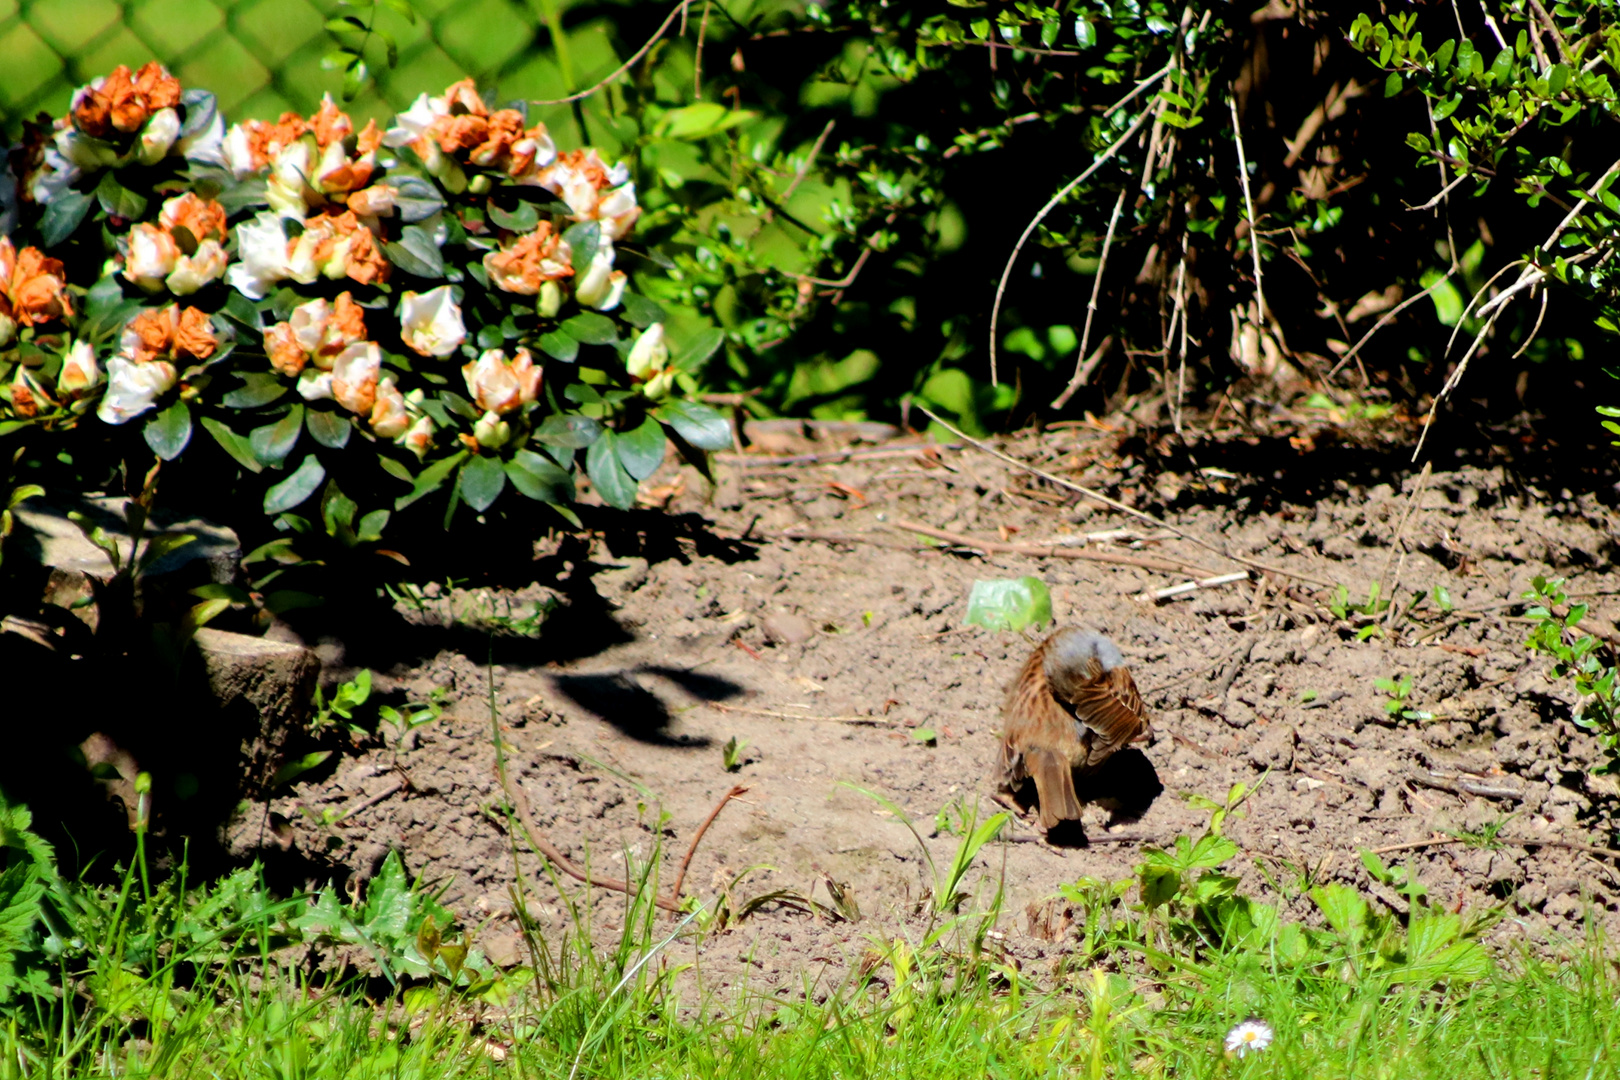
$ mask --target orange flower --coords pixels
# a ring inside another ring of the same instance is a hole
[[[163,205],[160,215],[160,224],[171,233],[180,226],[188,229],[197,242],[212,238],[224,241],[227,235],[226,212],[220,202],[201,198],[191,192],[187,192],[178,197],[167,200]]]
[[[523,295],[537,295],[544,281],[562,279],[573,275],[570,249],[553,231],[551,222],[541,222],[536,230],[519,238],[509,249],[488,252],[482,261],[491,282],[503,291]]]
[[[345,291],[336,298],[331,315],[327,323],[321,351],[335,354],[344,350],[348,345],[365,339],[367,334],[363,309],[353,301],[351,293]]]
[[[525,130],[523,114],[513,108],[491,112],[481,99],[472,79],[457,82],[436,98],[423,93],[409,109],[399,114],[382,142],[390,146],[410,146],[435,171],[441,153],[480,167],[501,169],[515,177],[531,172],[536,164],[547,165],[555,156],[555,148],[542,123]]]
[[[62,261],[44,256],[37,248],[27,247],[18,253],[8,238],[0,237],[0,289],[9,301],[14,319],[23,326],[30,326],[73,315],[73,307],[66,291]]]
[[[296,377],[308,363],[309,356],[300,346],[289,323],[280,321],[263,334],[265,350],[272,366],[276,371],[289,377]]]
[[[187,360],[202,360],[212,355],[218,347],[218,342],[212,331],[209,316],[195,307],[180,308],[177,304],[166,308],[145,310],[133,318],[126,326],[121,339],[121,353],[129,359],[140,364],[171,356]]]
[[[308,124],[296,113],[285,111],[277,122],[249,120],[236,125],[227,136],[226,153],[234,170],[240,176],[266,168],[282,150],[303,136],[308,129]]]
[[[80,131],[95,138],[107,138],[115,132],[129,134],[139,130],[153,113],[161,109],[176,107],[180,102],[181,85],[162,65],[152,61],[133,74],[127,66],[120,65],[108,75],[89,84],[76,95],[72,110],[73,119]]]
[[[201,360],[210,356],[217,350],[218,342],[213,333],[209,316],[199,308],[189,307],[180,310],[177,305],[169,311],[180,311],[174,335],[174,351],[178,358]]]

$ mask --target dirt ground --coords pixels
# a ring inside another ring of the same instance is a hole
[[[237,851],[282,845],[364,878],[395,848],[464,920],[496,963],[524,962],[512,915],[513,862],[491,739],[489,676],[510,770],[551,843],[610,877],[657,851],[666,888],[698,827],[735,783],[749,790],[720,813],[693,856],[686,891],[708,900],[730,883],[733,902],[784,889],[833,907],[827,881],[842,883],[864,917],[852,924],[773,902],[696,947],[706,979],[789,991],[855,962],[871,937],[915,934],[930,875],[911,832],[855,784],[902,806],[942,869],[956,851],[955,806],[987,813],[1002,693],[1031,645],[1022,636],[963,625],[973,581],[1035,574],[1050,586],[1056,620],[1103,630],[1120,645],[1156,718],[1153,743],[1120,756],[1104,784],[1143,812],[1124,822],[1088,806],[1085,846],[1049,847],[1022,821],[984,851],[967,884],[981,906],[1004,883],[1006,948],[1031,961],[1063,950],[1026,911],[1077,878],[1127,878],[1143,847],[1199,831],[1208,817],[1188,797],[1222,800],[1233,783],[1269,778],[1228,832],[1243,853],[1230,869],[1263,896],[1270,877],[1370,884],[1357,851],[1501,826],[1501,836],[1615,846],[1615,781],[1594,775],[1596,741],[1571,723],[1572,690],[1522,647],[1529,623],[1514,605],[1536,573],[1561,574],[1593,606],[1589,626],[1614,634],[1613,511],[1596,496],[1541,489],[1525,469],[1478,460],[1436,470],[1422,485],[1401,454],[1343,446],[1298,452],[1285,440],[1238,440],[1193,458],[1155,455],[1148,441],[1084,424],[998,442],[1009,454],[1141,508],[1192,538],[1281,570],[1156,601],[1143,595],[1189,578],[1127,561],[1183,561],[1209,577],[1248,569],[1232,559],[1033,477],[969,446],[924,452],[916,441],[860,442],[842,455],[824,430],[755,429],[753,448],[720,463],[716,488],[673,462],[644,485],[644,496],[668,507],[591,541],[541,545],[536,585],[513,594],[430,586],[400,617],[465,630],[465,647],[379,669],[378,692],[421,699],[444,687],[445,715],[405,736],[375,741],[233,825]],[[1612,932],[1620,927],[1620,881],[1613,861],[1554,846],[1484,848],[1454,841],[1392,853],[1447,907],[1504,907],[1492,939],[1538,946],[1580,933],[1587,913]],[[1363,640],[1328,608],[1339,583],[1360,603],[1376,580],[1402,600],[1386,634]],[[899,527],[903,521],[1011,545],[1063,542],[1109,561],[953,549]],[[557,891],[526,847],[520,859],[536,921],[560,934],[567,916]],[[538,637],[498,635],[492,672],[481,626],[551,605]],[[1374,680],[1406,678],[1408,718],[1392,717]],[[623,895],[591,893],[599,929],[623,919]],[[325,644],[329,680],[346,677],[342,645]],[[741,742],[737,771],[724,769],[726,743]],[[1443,614],[1431,593],[1445,588],[1456,610]]]

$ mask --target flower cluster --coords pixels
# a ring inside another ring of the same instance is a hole
[[[634,291],[615,254],[641,214],[629,169],[588,148],[564,150],[520,107],[492,108],[469,79],[420,98],[388,124],[359,127],[328,97],[313,114],[226,124],[209,93],[187,89],[159,64],[120,68],[77,91],[68,114],[32,132],[17,156],[24,194],[17,244],[0,238],[0,436],[26,425],[66,433],[92,412],[106,426],[140,428],[147,448],[166,459],[178,458],[202,431],[251,476],[266,475],[265,511],[286,514],[314,495],[338,454],[372,453],[385,459],[374,475],[380,497],[405,505],[448,483],[452,500],[483,513],[506,488],[551,504],[570,497],[578,467],[607,502],[625,507],[659,459],[665,427],[699,450],[727,445],[723,419],[702,405],[676,400],[682,377],[657,302]]]

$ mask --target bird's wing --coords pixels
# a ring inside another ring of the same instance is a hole
[[[1077,720],[1092,732],[1089,753],[1082,767],[1095,767],[1121,748],[1142,735],[1147,727],[1143,703],[1128,669],[1117,667],[1078,687],[1069,703]]]

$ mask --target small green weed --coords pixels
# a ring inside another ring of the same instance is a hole
[[[1537,621],[1525,643],[1528,651],[1552,657],[1554,677],[1570,680],[1581,701],[1574,711],[1573,722],[1595,735],[1608,760],[1594,771],[1607,774],[1620,771],[1620,718],[1617,714],[1615,657],[1613,649],[1604,645],[1598,637],[1577,630],[1588,611],[1587,604],[1569,604],[1563,579],[1550,579],[1537,575],[1523,598],[1531,603],[1526,614]],[[1554,609],[1566,609],[1560,617]]]

